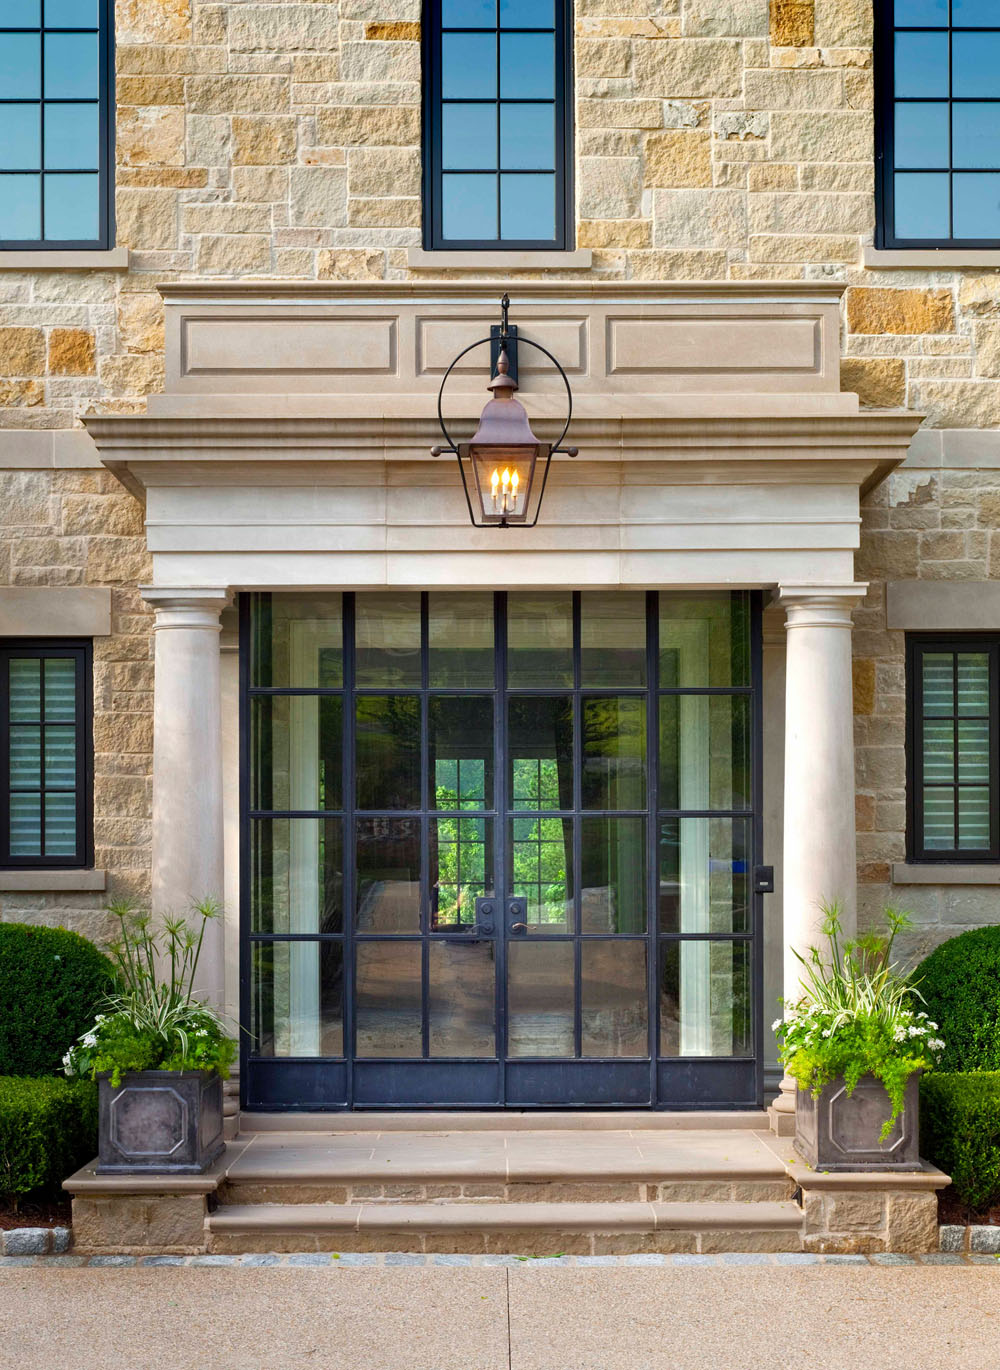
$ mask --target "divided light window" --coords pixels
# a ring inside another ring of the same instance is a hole
[[[570,80],[569,0],[429,0],[425,33],[425,246],[430,249],[564,249],[571,229],[571,194],[568,149],[571,143],[569,101]]]
[[[975,637],[942,639],[910,637],[907,643],[908,737],[908,856],[916,861],[1000,861],[1000,807],[998,803],[998,670],[1000,639]]]
[[[111,247],[112,226],[111,205],[111,0],[0,0],[0,218],[0,249],[95,249]]]
[[[0,866],[8,868],[75,868],[87,866],[91,859],[89,832],[91,771],[90,709],[90,647],[88,643],[9,642],[0,649],[0,832]]]
[[[1000,9],[997,0],[882,0],[876,43],[876,77],[879,246],[884,248],[995,247],[1000,239]]]

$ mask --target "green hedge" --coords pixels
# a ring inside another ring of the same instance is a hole
[[[1000,1202],[1000,1072],[943,1073],[934,1071],[923,1077],[920,1086],[921,1152],[924,1157],[951,1175],[959,1200],[978,1212]]]
[[[930,1019],[938,1023],[940,1036],[947,1043],[939,1064],[942,1071],[1000,1071],[1000,925],[990,925],[968,931],[943,943],[917,969],[915,978]]]
[[[88,939],[64,929],[21,924],[0,924],[0,1076],[42,1076],[62,1073],[62,1057],[78,1036],[93,1025],[94,1016],[115,981],[111,963]]]
[[[93,1158],[97,1150],[97,1087],[92,1081],[51,1078],[7,1078],[0,1078],[0,1195],[16,1200],[21,1195],[57,1196],[63,1180]]]

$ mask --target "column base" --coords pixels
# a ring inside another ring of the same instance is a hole
[[[795,1081],[785,1074],[781,1081],[779,1094],[767,1110],[771,1132],[782,1137],[795,1135],[796,1096],[797,1085]]]

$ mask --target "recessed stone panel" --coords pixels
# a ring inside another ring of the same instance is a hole
[[[656,319],[608,317],[608,373],[615,376],[678,374],[686,376],[689,389],[694,387],[693,376],[703,374],[705,388],[714,388],[722,379],[759,377],[763,373],[789,376],[788,390],[796,388],[791,379],[820,371],[820,342],[817,318],[773,317],[738,318],[695,314]]]
[[[385,316],[332,318],[242,317],[237,318],[203,317],[184,319],[182,334],[182,377],[217,377],[219,390],[260,388],[259,377],[279,373],[284,377],[333,375],[362,377],[394,374],[397,363],[397,330],[395,318]]]

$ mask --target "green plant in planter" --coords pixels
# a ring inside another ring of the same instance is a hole
[[[166,918],[161,929],[154,929],[151,916],[121,901],[108,907],[120,922],[121,935],[109,950],[119,976],[119,991],[108,996],[92,1027],[82,1034],[62,1059],[66,1075],[92,1077],[110,1071],[113,1087],[119,1087],[123,1072],[150,1070],[191,1071],[211,1070],[226,1078],[236,1054],[236,1045],[219,1013],[195,997],[193,987],[207,924],[222,912],[214,900],[204,900],[192,910],[200,921],[194,928],[183,918]]]
[[[849,1096],[863,1075],[872,1074],[884,1085],[893,1110],[882,1128],[881,1140],[885,1141],[903,1108],[906,1083],[915,1071],[932,1069],[946,1045],[936,1034],[939,1026],[916,1006],[922,997],[907,972],[891,959],[896,935],[910,924],[906,914],[891,908],[885,910],[888,933],[870,933],[844,941],[838,905],[823,906],[825,949],[811,948],[805,957],[795,952],[804,969],[802,998],[786,1007],[786,1016],[773,1024],[785,1068],[800,1086],[818,1096],[826,1084],[843,1076]]]

